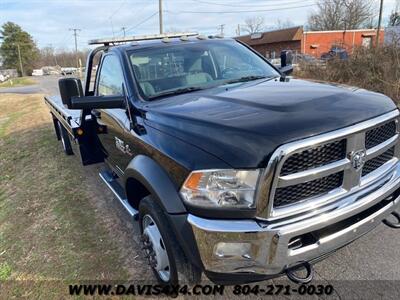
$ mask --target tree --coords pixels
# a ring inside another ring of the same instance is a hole
[[[389,26],[400,26],[400,13],[398,12],[392,12],[391,17],[390,15]]]
[[[295,24],[289,19],[285,20],[287,21],[282,21],[281,19],[277,19],[275,23],[275,24],[274,28],[277,29],[284,29],[288,28],[295,27]]]
[[[35,43],[29,33],[25,31],[18,25],[12,22],[7,22],[1,27],[0,33],[3,37],[3,42],[0,47],[0,55],[2,56],[3,64],[3,68],[13,68],[17,69],[20,75],[30,74],[35,66],[37,60],[39,56],[39,52],[37,48]],[[22,66],[23,70],[21,70],[19,58],[19,52],[21,58]]]
[[[317,4],[317,11],[310,15],[308,21],[308,26],[310,30],[320,31],[323,30],[341,30],[358,29],[362,27],[371,27],[371,20],[374,15],[373,10],[373,0],[319,0]]]
[[[263,17],[261,16],[256,16],[258,17],[247,18],[245,21],[245,25],[243,26],[243,30],[249,34],[253,34],[255,33],[262,32],[265,28],[265,21]]]

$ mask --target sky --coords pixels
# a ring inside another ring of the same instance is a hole
[[[78,49],[88,49],[87,41],[91,39],[124,35],[121,28],[125,27],[126,35],[154,34],[159,32],[158,10],[159,0],[0,0],[0,25],[8,21],[15,22],[32,35],[39,47],[52,46],[57,50],[74,48],[74,40],[73,33],[69,28],[78,28]],[[224,30],[225,36],[234,36],[239,23],[244,25],[244,20],[249,17],[263,16],[267,27],[271,28],[275,26],[279,20],[283,22],[289,21],[296,25],[304,25],[309,15],[316,7],[315,0],[208,0],[163,0],[163,23],[165,31],[193,31],[205,34],[215,34],[219,32],[218,25],[225,24]],[[388,17],[396,5],[396,0],[384,0],[384,24],[387,24]],[[376,16],[378,16],[378,9],[380,0],[373,0],[376,4]]]

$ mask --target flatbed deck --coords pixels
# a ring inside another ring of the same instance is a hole
[[[81,110],[71,110],[65,107],[63,104],[60,96],[45,96],[44,98],[46,104],[49,108],[51,112],[63,125],[70,134],[73,135],[75,129],[80,127],[81,121]]]
[[[46,104],[49,108],[53,119],[54,127],[58,140],[61,140],[61,133],[59,128],[59,124],[65,129],[68,134],[70,143],[75,148],[74,153],[79,155],[84,166],[85,165],[102,162],[104,160],[104,156],[99,145],[98,134],[106,133],[106,128],[98,124],[94,121],[90,112],[83,113],[83,110],[72,110],[65,107],[60,96],[45,96],[44,99]]]

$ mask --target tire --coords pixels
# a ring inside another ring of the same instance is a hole
[[[58,122],[58,126],[61,140],[63,149],[66,155],[73,155],[73,152],[70,140],[68,133],[64,127],[62,126],[60,122]]]
[[[153,200],[152,196],[148,196],[141,200],[139,207],[139,221],[142,238],[143,247],[152,269],[158,281],[163,285],[192,284],[200,283],[201,278],[201,270],[188,261],[181,248],[170,225],[169,221],[161,207]],[[151,231],[155,232],[155,228],[159,231],[161,238],[159,245],[165,249],[168,259],[169,269],[168,267],[169,276],[165,276],[165,272],[163,273],[157,270],[159,260],[166,262],[162,259],[158,260],[157,255],[151,255],[151,250],[155,254],[156,250],[153,249],[158,247],[158,245],[152,245],[152,238],[149,238],[149,234],[152,235]]]

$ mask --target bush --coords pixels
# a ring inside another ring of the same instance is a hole
[[[296,75],[301,78],[314,79],[351,85],[382,93],[390,97],[400,104],[400,47],[393,45],[391,46],[382,46],[376,49],[357,48],[347,61],[342,61],[337,59],[327,62],[325,66],[306,64],[302,65]]]

